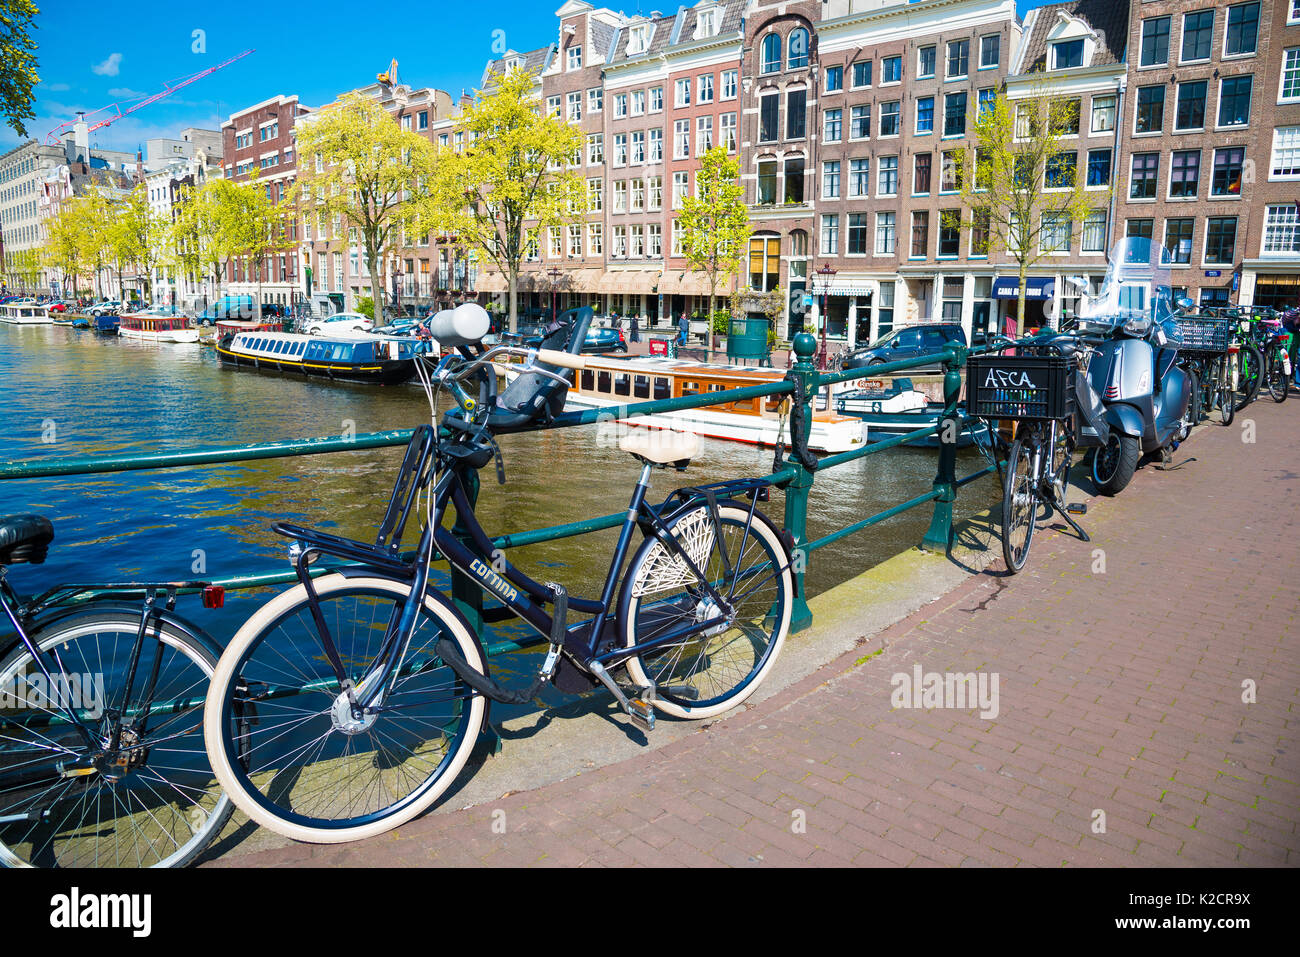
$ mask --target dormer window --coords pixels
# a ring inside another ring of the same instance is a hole
[[[696,24],[695,39],[701,39],[715,36],[719,32],[720,24],[720,11],[716,8],[698,11]]]
[[[1072,39],[1053,43],[1052,48],[1053,60],[1052,69],[1065,69],[1083,66],[1084,54],[1084,39]]]
[[[507,73],[515,70],[523,70],[525,63],[525,59],[521,56],[508,57],[505,61],[505,69]]]
[[[579,70],[582,66],[582,47],[576,44],[567,49],[566,69],[570,71]]]
[[[645,53],[649,47],[653,31],[653,24],[639,24],[631,26],[626,51],[629,56]]]

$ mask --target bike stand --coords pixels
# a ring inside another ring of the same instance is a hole
[[[1090,537],[1070,515],[1075,514],[1086,514],[1087,505],[1083,503],[1065,504],[1064,510],[1053,503],[1052,507],[1075,532],[1081,541],[1086,543],[1091,541]]]
[[[1190,463],[1196,461],[1196,457],[1190,457],[1176,464],[1172,463],[1173,454],[1172,450],[1164,447],[1161,451],[1161,463],[1153,466],[1156,470],[1163,471],[1171,471],[1179,469],[1185,465]]]

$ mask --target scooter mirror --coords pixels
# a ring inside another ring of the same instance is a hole
[[[1195,308],[1195,303],[1190,298],[1183,296],[1185,297],[1179,297],[1176,301],[1176,305],[1181,309],[1187,311]]]

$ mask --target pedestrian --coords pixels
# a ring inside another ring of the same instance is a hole
[[[637,344],[640,340],[639,325],[639,316],[633,315],[630,320],[630,341]]]
[[[679,321],[679,332],[678,341],[680,345],[686,345],[688,340],[689,330],[689,322],[685,310],[680,314]]]

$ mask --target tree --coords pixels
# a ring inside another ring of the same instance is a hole
[[[1069,244],[1091,211],[1108,208],[1109,191],[1086,191],[1086,178],[1078,176],[1078,151],[1062,145],[1061,137],[1078,133],[1079,101],[1053,94],[1049,85],[1041,84],[1025,98],[1009,99],[1004,92],[973,108],[970,123],[976,150],[972,160],[966,150],[959,151],[955,171],[965,215],[944,214],[943,226],[973,230],[972,250],[989,254],[1003,248],[1018,264],[1017,334],[1023,334],[1028,270],[1045,256]]]
[[[709,314],[708,351],[712,355],[714,341],[713,320],[718,283],[740,271],[750,228],[738,160],[731,158],[723,147],[715,146],[704,154],[696,179],[696,195],[684,197],[678,221],[681,225],[683,253],[691,268],[705,273],[709,281]]]
[[[372,99],[353,92],[297,128],[300,176],[295,192],[304,210],[323,209],[332,218],[342,217],[347,227],[355,229],[368,265],[372,298],[377,304],[384,302],[383,267],[389,251],[406,247],[405,236],[414,234],[429,217],[428,200],[431,191],[436,153],[430,142],[412,131],[402,130],[384,107]]]
[[[27,136],[26,122],[34,117],[32,106],[34,99],[33,89],[41,80],[36,72],[37,62],[35,55],[36,44],[27,31],[33,29],[32,18],[40,12],[31,0],[5,0],[0,5],[0,101],[7,124],[20,136]]]
[[[485,87],[459,117],[454,130],[464,136],[465,146],[459,151],[448,149],[439,152],[435,182],[435,224],[468,246],[482,250],[508,280],[510,332],[517,329],[519,268],[528,246],[529,234],[540,236],[542,230],[561,227],[585,207],[585,183],[575,168],[581,155],[582,134],[557,116],[542,114],[535,101],[533,72],[515,70],[491,75]]]
[[[85,244],[82,227],[82,218],[71,200],[62,204],[55,215],[48,219],[45,225],[46,237],[41,247],[41,259],[46,268],[59,271],[66,294],[76,296],[78,292],[78,280],[86,265]]]
[[[228,183],[232,190],[222,193],[218,234],[220,245],[232,255],[244,257],[256,277],[255,320],[261,322],[261,294],[263,270],[267,256],[293,248],[286,238],[285,221],[293,212],[292,203],[273,201],[270,196],[270,187],[263,184],[255,176],[242,183]]]
[[[146,186],[142,183],[116,203],[116,215],[110,231],[110,247],[119,259],[135,266],[138,278],[142,272],[145,278],[146,298],[151,301],[154,297],[153,279],[156,269],[173,258],[171,251],[171,223],[156,213],[149,205]],[[119,284],[122,269],[119,264]]]
[[[219,293],[229,262],[239,251],[236,247],[238,241],[239,219],[243,205],[237,184],[227,179],[209,180],[200,187],[187,186],[182,188],[179,199],[179,210],[172,226],[172,237],[177,251],[178,265],[188,277],[212,279],[214,295]]]

